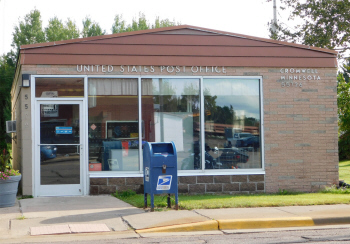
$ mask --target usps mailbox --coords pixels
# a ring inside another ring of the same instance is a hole
[[[144,203],[145,209],[147,206],[147,194],[151,194],[151,211],[154,211],[154,194],[168,194],[168,206],[170,209],[170,194],[175,194],[175,207],[178,211],[178,190],[177,167],[177,155],[176,148],[174,142],[167,142],[153,143],[145,142],[143,149],[143,159],[144,181]]]

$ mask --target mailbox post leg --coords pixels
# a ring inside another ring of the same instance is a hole
[[[147,207],[147,193],[145,193],[144,196],[144,209],[148,208]]]
[[[154,194],[151,194],[151,212],[154,212]]]
[[[175,209],[178,210],[178,193],[176,190],[175,197]]]
[[[171,207],[170,194],[168,194],[167,201],[168,208],[172,208]]]

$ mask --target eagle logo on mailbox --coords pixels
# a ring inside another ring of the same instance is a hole
[[[158,178],[157,186],[156,190],[170,190],[171,186],[172,179],[172,175],[160,175]]]

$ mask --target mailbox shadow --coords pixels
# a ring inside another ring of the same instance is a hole
[[[67,215],[59,217],[55,217],[47,219],[46,219],[40,222],[43,224],[58,224],[64,223],[85,222],[92,222],[106,220],[111,219],[132,215],[145,213],[145,211],[143,210],[132,208],[128,209],[124,209],[108,211],[90,213],[71,215]]]

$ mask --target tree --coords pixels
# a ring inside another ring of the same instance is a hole
[[[165,27],[175,26],[180,24],[181,23],[176,23],[174,19],[174,21],[169,21],[171,20],[167,19],[160,20],[159,17],[160,16],[156,17],[154,25],[153,24],[151,28],[153,29]]]
[[[141,30],[145,30],[150,29],[150,27],[147,22],[145,15],[145,14],[140,12],[139,15],[138,21],[137,22],[135,18],[133,18],[132,23],[130,26],[129,24],[126,30],[128,32]]]
[[[53,18],[49,20],[49,24],[47,28],[45,28],[46,40],[50,42],[61,40],[65,40],[65,33],[64,26],[61,20],[60,20],[56,17]]]
[[[47,28],[45,28],[46,40],[46,41],[50,42],[71,39],[80,37],[79,36],[79,31],[76,25],[69,18],[64,26],[63,22],[56,17],[49,19],[49,24]]]
[[[0,150],[7,149],[6,138],[7,138],[5,121],[10,120],[11,118],[11,99],[10,94],[14,71],[15,73],[15,55],[13,52],[9,52],[9,53],[0,57],[0,112],[1,116],[0,117]]]
[[[42,26],[41,15],[39,10],[32,10],[30,13],[25,16],[24,21],[20,21],[18,26],[15,27],[13,34],[13,38],[12,47],[14,47],[16,51],[17,52],[18,52],[21,45],[31,44],[36,43],[41,43],[46,41],[45,34],[43,30],[42,31]]]
[[[114,19],[114,22],[112,26],[112,33],[118,33],[135,31],[142,30],[152,29],[164,27],[175,26],[181,24],[174,21],[170,21],[169,19],[164,19],[160,20],[159,17],[156,17],[155,22],[154,24],[150,25],[147,21],[145,14],[140,12],[139,15],[138,20],[135,18],[133,18],[132,23],[128,25],[125,24],[127,23],[123,20],[122,15],[117,14]]]
[[[338,77],[338,96],[337,100],[338,106],[338,115],[339,119],[338,122],[340,135],[338,144],[339,150],[339,159],[350,159],[350,149],[349,151],[350,145],[350,102],[349,104],[350,96],[350,82],[346,82],[344,78],[344,74],[339,72]]]
[[[74,39],[79,38],[80,34],[79,30],[76,25],[75,22],[74,22],[68,18],[66,22],[65,29],[66,33],[66,37],[67,41],[69,39]]]
[[[112,30],[111,28],[113,34],[117,33],[121,33],[126,32],[126,25],[124,20],[123,19],[122,15],[117,14],[114,19],[114,22],[112,26]]]
[[[84,21],[83,19],[83,29],[81,34],[83,38],[86,37],[96,36],[105,35],[106,31],[103,31],[99,24],[95,22],[92,22],[90,18],[88,17],[86,17]]]
[[[349,83],[350,79],[350,59],[348,59],[346,63],[341,67],[342,71],[341,73],[342,73],[343,78],[346,83]],[[341,79],[338,74],[338,83]]]
[[[318,47],[338,50],[341,58],[350,47],[350,4],[349,0],[307,0],[303,1],[295,0],[280,0],[281,4],[280,10],[285,11],[290,10],[289,20],[293,20],[298,24],[291,28],[282,23],[277,25],[276,34],[270,29],[271,36],[277,37],[275,39],[301,43]]]

